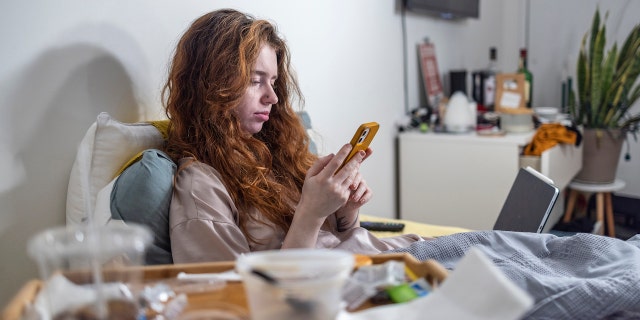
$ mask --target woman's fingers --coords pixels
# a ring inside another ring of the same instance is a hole
[[[365,151],[366,154],[365,155],[362,161],[366,160],[373,152],[374,151],[370,148],[367,148]]]
[[[318,158],[312,165],[307,172],[307,176],[310,177],[315,176],[322,172],[323,170],[331,160],[335,158],[335,154],[329,154],[329,155],[322,157]]]
[[[356,188],[352,191],[350,199],[351,201],[363,203],[365,203],[361,201],[368,201],[367,196],[370,198],[371,191],[366,182],[364,179],[360,178],[360,179]]]
[[[349,144],[344,144],[346,145],[342,146],[335,156],[325,167],[326,173],[323,173],[328,177],[334,175],[343,162],[351,151],[353,147]],[[343,172],[344,167],[339,171],[339,172]]]
[[[352,181],[349,187],[352,190],[356,190],[363,179],[362,176],[359,171],[356,171],[352,176]]]
[[[358,172],[360,163],[362,162],[364,157],[367,153],[364,151],[360,151],[354,155],[350,161],[335,174],[335,178],[342,182],[347,184],[347,185],[351,184],[353,179],[355,178],[355,174]],[[337,160],[337,157],[333,160]]]

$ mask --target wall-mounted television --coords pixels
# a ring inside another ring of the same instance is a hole
[[[479,0],[404,0],[406,9],[413,12],[434,15],[446,19],[477,18],[479,18]]]

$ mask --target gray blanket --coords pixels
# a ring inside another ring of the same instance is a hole
[[[508,278],[531,295],[535,300],[535,306],[526,314],[525,319],[640,319],[640,234],[626,241],[592,234],[580,234],[561,238],[550,234],[541,234],[498,231],[482,231],[456,234],[437,238],[434,240],[417,242],[405,248],[393,250],[393,252],[408,252],[420,260],[434,259],[449,269],[454,269],[457,262],[470,247],[479,247]]]

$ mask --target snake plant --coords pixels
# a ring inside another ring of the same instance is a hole
[[[586,128],[601,129],[620,129],[625,132],[637,133],[640,120],[640,113],[631,114],[630,109],[640,96],[640,84],[638,80],[640,73],[640,24],[636,25],[629,33],[623,45],[619,50],[615,42],[605,55],[604,51],[606,42],[606,14],[601,24],[599,9],[596,9],[592,22],[591,30],[586,32],[583,38],[577,62],[577,94],[570,90],[569,103],[569,112],[576,123]]]

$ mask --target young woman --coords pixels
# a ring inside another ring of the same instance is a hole
[[[358,209],[371,199],[372,193],[359,171],[359,165],[372,151],[360,151],[341,171],[335,172],[350,150],[350,145],[345,145],[335,154],[319,158],[308,151],[310,141],[293,107],[294,100],[303,104],[303,98],[291,69],[288,47],[272,24],[226,8],[206,14],[194,21],[179,41],[164,90],[166,113],[171,122],[167,151],[178,165],[170,211],[170,236],[174,263],[187,262],[233,260],[241,253],[259,250],[312,247],[340,248],[360,253],[374,253],[406,245],[422,238],[409,236],[380,240],[359,226]]]

